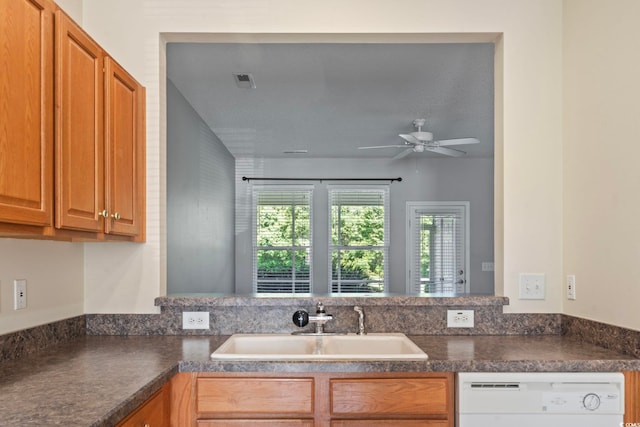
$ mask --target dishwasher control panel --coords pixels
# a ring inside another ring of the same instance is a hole
[[[619,391],[614,389],[602,390],[594,387],[593,391],[584,390],[579,392],[573,391],[554,391],[542,393],[541,410],[547,412],[610,412],[608,413],[619,411],[623,403]]]
[[[624,414],[624,376],[620,373],[532,373],[458,373],[458,407],[460,412],[476,413],[581,414]]]

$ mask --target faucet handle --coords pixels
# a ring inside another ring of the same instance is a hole
[[[322,302],[318,302],[316,306],[316,314],[325,314],[326,312],[325,308]]]
[[[303,309],[301,309],[296,311],[293,315],[292,319],[294,324],[299,327],[303,327],[307,325],[309,322],[309,315],[307,311]]]

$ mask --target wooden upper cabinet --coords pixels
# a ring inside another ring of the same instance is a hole
[[[104,54],[100,46],[66,15],[59,9],[56,13],[56,151],[56,216],[55,223],[57,228],[81,230],[98,232],[102,230],[103,220],[100,214],[105,209],[104,194],[104,131],[103,126]]]
[[[108,55],[89,35],[50,0],[0,0],[0,235],[75,240],[122,240],[143,242],[145,237],[145,89]]]
[[[143,233],[144,207],[145,152],[144,148],[145,140],[145,89],[111,58],[105,57],[105,125],[106,135],[105,140],[106,154],[105,171],[106,205],[110,215],[105,225],[105,232],[111,234],[139,236]]]
[[[58,9],[56,16],[56,227],[65,230],[87,231],[101,234],[132,237],[140,241],[144,239],[144,172],[145,116],[144,112],[145,92],[142,86],[102,50],[100,46],[62,11]]]
[[[53,25],[54,3],[48,0],[1,0],[0,5],[0,222],[40,226],[51,226],[53,217]]]

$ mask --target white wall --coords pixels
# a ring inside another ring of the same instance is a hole
[[[471,292],[477,294],[493,294],[493,272],[481,272],[481,262],[493,262],[493,159],[449,158],[426,159],[417,154],[397,161],[386,159],[258,159],[238,159],[236,171],[236,275],[238,292],[252,293],[252,185],[241,180],[242,176],[315,177],[402,177],[402,181],[390,185],[390,211],[389,292],[404,293],[406,289],[406,201],[469,201],[471,216],[470,278]],[[302,182],[302,184],[314,185],[314,236],[328,235],[328,214],[327,185],[347,185],[351,183],[325,182],[319,183]],[[327,239],[317,238],[318,246],[314,245],[314,293],[328,293],[328,247],[320,245]],[[386,184],[389,182],[374,182],[373,184]],[[257,185],[270,183],[257,181]]]
[[[568,314],[640,330],[638,303],[640,299],[640,169],[637,162],[640,157],[640,25],[640,3],[636,0],[587,1],[583,0],[565,0],[564,17],[564,144],[564,273],[576,275],[577,300],[564,302],[563,311]]]
[[[145,1],[115,0],[83,0],[83,26],[120,62],[147,87],[147,244],[124,249],[119,245],[89,245],[86,250],[86,289],[85,308],[87,312],[154,312],[153,297],[164,293],[164,225],[163,220],[164,140],[163,73],[160,69],[164,59],[160,34],[165,32],[242,33],[469,33],[479,32],[503,33],[501,44],[503,70],[495,71],[505,77],[501,85],[503,97],[496,97],[496,109],[504,112],[504,117],[495,121],[504,127],[496,130],[496,135],[504,135],[503,171],[504,181],[496,181],[496,196],[503,206],[502,212],[496,212],[497,221],[504,219],[503,247],[496,247],[497,258],[503,258],[503,274],[496,279],[505,295],[511,297],[510,311],[533,312],[557,312],[561,310],[562,254],[561,206],[562,196],[561,175],[562,93],[562,3],[556,0],[436,0],[322,1],[276,0],[268,2],[245,0],[149,0]],[[520,272],[546,273],[548,297],[546,301],[517,301],[517,279]],[[122,266],[119,261],[128,254],[138,257],[137,262]]]
[[[83,307],[83,244],[61,242],[8,239],[0,239],[0,335],[11,332],[84,314]],[[25,279],[27,283],[27,308],[17,311],[13,310],[13,283],[14,279]]]

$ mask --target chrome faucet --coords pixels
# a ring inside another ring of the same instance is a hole
[[[310,316],[306,310],[302,309],[295,312],[293,316],[293,322],[299,327],[304,327],[310,322],[315,323],[315,332],[312,334],[327,334],[324,330],[324,324],[329,321],[333,319],[333,315],[327,314],[324,306],[322,302],[318,302],[316,306],[316,316]],[[303,334],[306,332],[294,332],[294,334]]]
[[[355,310],[358,314],[358,331],[355,333],[358,335],[366,335],[365,326],[364,310],[359,306],[354,306],[354,312]]]

